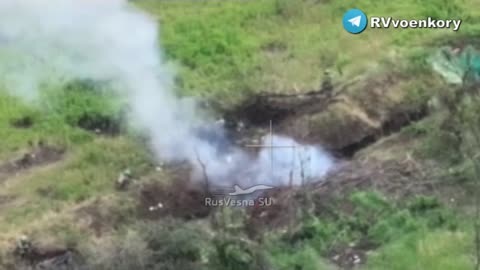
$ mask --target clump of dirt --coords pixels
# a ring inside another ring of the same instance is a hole
[[[266,230],[273,228],[283,228],[292,225],[292,221],[295,222],[297,209],[301,209],[303,203],[301,199],[299,201],[300,188],[282,187],[284,188],[278,188],[265,192],[262,197],[272,199],[272,205],[261,207],[252,207],[247,209],[247,215],[248,215],[246,227],[248,233],[250,237],[254,238],[262,234]]]
[[[62,159],[65,152],[65,149],[47,145],[41,144],[31,151],[22,155],[22,156],[10,161],[0,164],[0,181],[3,181],[10,177],[15,175],[21,172],[29,169],[34,167],[46,165],[60,160]]]
[[[156,219],[167,216],[188,220],[208,217],[212,209],[205,205],[205,199],[208,194],[205,190],[198,186],[192,184],[186,180],[177,180],[168,184],[156,182],[152,182],[144,185],[139,192],[139,198],[138,213],[142,218],[151,219]]]

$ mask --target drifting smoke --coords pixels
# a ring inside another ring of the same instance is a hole
[[[33,99],[37,97],[42,84],[46,81],[82,79],[86,78],[102,81],[114,81],[119,95],[127,97],[131,110],[130,123],[149,136],[152,149],[160,160],[188,160],[195,168],[193,178],[202,174],[198,159],[204,161],[209,178],[217,184],[240,182],[251,185],[262,184],[283,185],[321,176],[333,165],[330,157],[320,149],[312,146],[300,146],[292,139],[274,136],[273,143],[297,145],[295,152],[291,149],[274,150],[272,162],[269,149],[262,150],[257,158],[253,158],[242,150],[231,146],[221,126],[212,124],[198,117],[198,111],[194,103],[177,98],[173,92],[173,73],[163,60],[159,49],[157,22],[132,7],[125,1],[116,0],[0,0],[0,71],[6,88],[23,97]],[[228,151],[219,146],[221,141],[229,145]]]

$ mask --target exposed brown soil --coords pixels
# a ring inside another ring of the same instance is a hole
[[[139,198],[138,212],[141,218],[152,219],[156,219],[168,216],[188,220],[207,217],[213,209],[205,205],[204,201],[207,194],[201,187],[190,184],[187,177],[186,179],[174,181],[168,184],[155,182],[148,183],[143,186],[140,191]]]
[[[32,267],[35,269],[73,269],[75,263],[74,261],[74,257],[79,257],[77,252],[74,250],[69,248],[57,246],[48,246],[36,245],[34,244],[28,252],[23,254],[18,254],[18,251],[14,251],[17,255],[19,260],[30,267]]]
[[[4,163],[0,163],[0,182],[4,181],[10,177],[14,176],[24,171],[31,169],[31,168],[46,165],[58,161],[62,159],[65,152],[64,149],[47,145],[41,144],[31,151],[26,153],[22,156],[12,160]]]
[[[232,118],[242,118],[255,125],[262,125],[267,124],[271,121],[275,122],[279,122],[296,115],[300,115],[308,112],[315,108],[321,109],[327,107],[329,103],[333,101],[329,95],[322,91],[312,91],[306,93],[290,95],[292,94],[260,94],[252,97],[233,112],[226,115]]]
[[[272,121],[276,133],[285,134],[303,142],[319,144],[328,150],[341,156],[350,157],[359,150],[375,142],[381,138],[398,131],[404,127],[427,116],[426,104],[414,104],[407,100],[404,87],[411,78],[405,78],[394,72],[357,79],[342,85],[336,85],[333,92],[324,89],[296,94],[261,94],[253,97],[242,105],[227,114],[226,118],[232,122],[245,121],[248,127],[243,133],[248,137],[256,127],[265,127]]]

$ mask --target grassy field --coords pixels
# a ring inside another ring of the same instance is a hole
[[[453,40],[478,35],[480,31],[480,0],[412,0],[398,1],[271,0],[239,1],[235,0],[187,1],[137,0],[132,3],[159,20],[160,43],[167,58],[177,68],[176,89],[184,95],[196,95],[218,100],[226,108],[237,104],[252,93],[307,91],[319,88],[325,70],[332,70],[336,81],[343,81],[376,69],[382,63],[402,63],[411,60],[414,52],[429,50],[429,45],[441,40]],[[35,232],[44,225],[55,231],[55,221],[62,223],[70,210],[83,203],[105,196],[116,195],[113,183],[121,170],[132,168],[137,176],[151,172],[150,157],[141,141],[125,129],[118,136],[96,135],[77,126],[83,116],[103,116],[114,119],[121,117],[119,102],[106,91],[99,94],[80,82],[72,85],[57,85],[45,90],[45,97],[31,102],[24,101],[0,89],[0,160],[7,161],[24,153],[40,141],[67,149],[62,161],[11,177],[1,186],[0,196],[14,196],[13,207],[0,207],[0,246],[5,246],[21,232]],[[419,217],[406,209],[375,200],[367,202],[366,207],[392,207],[390,213],[377,215],[378,220],[370,224],[368,236],[379,241],[379,248],[368,255],[368,262],[364,269],[380,270],[421,269],[444,270],[473,268],[473,233],[468,222],[458,224],[455,229],[449,228],[449,222],[429,227],[431,216]],[[426,17],[463,19],[461,30],[457,33],[446,30],[368,30],[360,35],[352,35],[345,32],[341,25],[341,18],[345,10],[353,7],[361,9],[369,15],[392,16],[396,18],[421,18]],[[278,250],[284,244],[276,241],[268,252],[278,263],[277,268],[289,270],[301,263],[302,269],[334,269],[327,261],[323,245],[338,239],[318,238],[300,245]],[[323,221],[314,225],[314,231],[320,235],[342,235],[344,240],[356,239],[358,232],[350,228],[344,223]],[[13,123],[22,119],[31,119],[32,127],[16,128]],[[75,231],[76,226],[57,229],[60,233],[67,232],[82,237],[84,232]],[[458,216],[448,216],[446,221],[454,221],[458,218],[470,219],[467,214],[462,213]]]
[[[194,94],[220,96],[225,103],[232,102],[250,92],[267,91],[289,91],[318,89],[323,73],[327,69],[334,71],[341,78],[347,78],[362,73],[367,69],[377,65],[379,60],[390,57],[400,57],[402,53],[438,37],[465,35],[478,33],[475,20],[474,10],[469,9],[468,5],[475,5],[474,0],[467,4],[462,1],[409,1],[404,2],[380,1],[340,1],[285,0],[233,1],[168,1],[142,0],[137,2],[139,6],[157,17],[160,22],[161,43],[164,47],[167,55],[179,65],[179,88],[186,93]],[[352,35],[345,32],[341,24],[341,18],[344,12],[352,6],[367,11],[367,15],[387,15],[397,18],[422,18],[428,16],[443,18],[460,18],[464,19],[460,33],[454,33],[449,30],[407,30],[393,31],[388,29],[366,31],[360,35]]]

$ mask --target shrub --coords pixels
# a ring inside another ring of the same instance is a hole
[[[98,269],[107,270],[181,270],[204,269],[204,252],[208,247],[208,243],[205,238],[205,233],[191,226],[168,221],[164,223],[159,223],[151,222],[138,224],[133,230],[128,230],[125,235],[120,233],[106,240],[102,240],[101,244],[90,247],[88,254],[89,260],[87,264],[87,270],[94,270]]]

